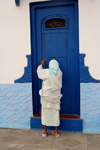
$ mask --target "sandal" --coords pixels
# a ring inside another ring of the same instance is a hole
[[[55,135],[54,131],[52,131],[52,134],[56,136],[54,137],[59,137],[59,133],[58,135]]]
[[[42,131],[42,135],[43,137],[47,137],[47,135],[44,135],[43,132],[45,131]]]

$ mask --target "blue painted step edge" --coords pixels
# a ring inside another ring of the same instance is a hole
[[[83,119],[60,119],[60,126],[58,128],[59,131],[72,132],[83,132]],[[43,130],[44,128],[44,127],[41,123],[41,118],[32,118],[34,117],[30,118],[30,129],[33,130]],[[54,127],[47,127],[48,130],[54,130]]]

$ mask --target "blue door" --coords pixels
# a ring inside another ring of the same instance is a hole
[[[77,107],[79,95],[79,89],[78,74],[79,76],[78,69],[78,53],[76,47],[77,43],[76,42],[77,35],[76,37],[75,10],[75,5],[72,4],[68,5],[61,5],[49,6],[38,8],[37,8],[35,13],[36,15],[36,27],[35,25],[36,31],[36,65],[38,66],[43,58],[44,59],[46,60],[45,68],[48,68],[49,61],[53,58],[55,58],[59,63],[61,69],[63,73],[63,80],[62,91],[61,91],[63,96],[61,100],[61,108],[60,113],[63,114],[78,114],[78,107]],[[37,90],[41,89],[41,80],[37,79]],[[37,97],[39,103],[40,99],[39,94]],[[41,106],[39,104],[39,110]]]

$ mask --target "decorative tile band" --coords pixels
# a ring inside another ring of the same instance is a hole
[[[89,72],[88,67],[84,65],[84,60],[85,54],[79,54],[79,58],[80,68],[80,83],[100,83],[100,80],[97,80],[92,77],[91,76]],[[31,55],[26,55],[28,62],[27,67],[24,68],[24,75],[20,78],[15,80],[14,83],[28,83],[32,82],[32,74],[31,59]]]
[[[28,66],[24,68],[24,73],[22,77],[18,79],[14,80],[14,83],[31,83],[32,81],[32,73],[31,60],[31,55],[26,55],[27,59],[27,63],[28,61],[27,65]]]
[[[81,54],[79,55],[80,69],[80,83],[91,83],[89,82],[94,83],[100,83],[100,80],[97,80],[92,77],[91,76],[89,72],[88,67],[84,65],[84,60],[85,54]]]

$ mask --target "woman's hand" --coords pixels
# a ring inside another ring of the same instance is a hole
[[[44,65],[45,64],[45,60],[42,60],[41,63],[41,65]]]

